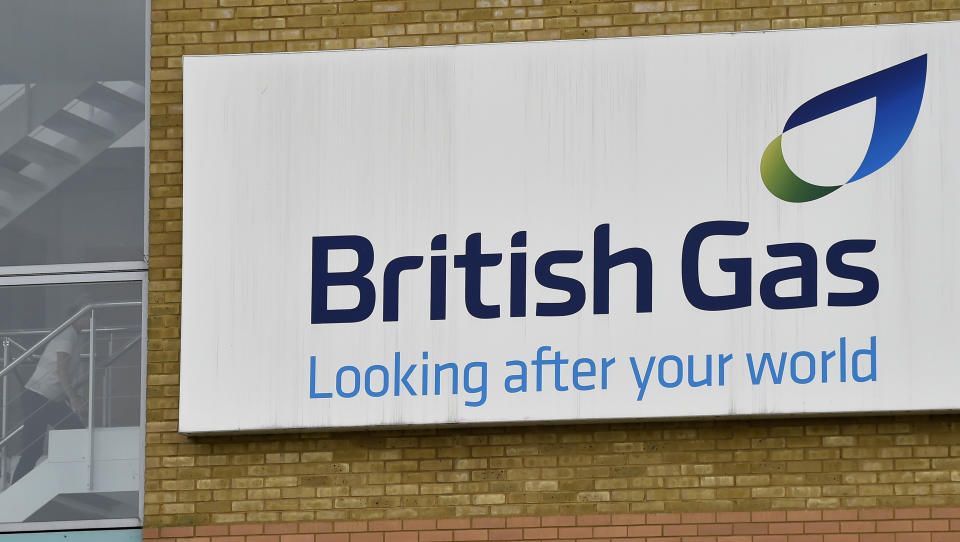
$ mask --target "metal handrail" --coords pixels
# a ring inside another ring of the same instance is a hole
[[[0,333],[5,339],[9,341],[9,343],[15,346],[24,351],[28,350],[27,349],[27,348],[20,344],[18,342],[11,338],[6,336],[5,335],[4,333]]]
[[[140,301],[133,301],[131,302],[113,302],[89,304],[85,306],[59,326],[48,334],[38,342],[28,349],[20,356],[0,371],[0,378],[8,374],[18,365],[70,326],[88,312],[95,309],[142,306]]]
[[[4,330],[0,331],[0,337],[7,337],[33,335],[45,335],[51,332],[49,329],[37,329],[35,330]],[[129,331],[140,330],[139,326],[116,326],[112,327],[107,327],[99,328],[98,331],[109,332]],[[87,333],[89,330],[81,330],[81,333]],[[24,350],[27,348],[17,345]]]
[[[109,367],[118,359],[127,353],[131,348],[143,339],[139,335],[125,345],[109,359],[106,363],[101,366],[105,367]],[[23,429],[24,425],[22,425],[0,440],[0,449],[3,449],[14,436],[15,436]],[[20,346],[21,350],[24,347]],[[115,395],[112,397],[118,397]],[[120,397],[126,397],[121,395]]]
[[[105,363],[100,366],[104,367],[112,365],[117,359],[130,350],[130,348],[142,340],[142,334],[139,326],[125,326],[121,327],[99,328],[98,331],[103,332],[126,331],[137,330],[137,335],[133,338]],[[10,344],[14,345],[24,352],[28,349],[7,335],[8,334],[31,334],[50,333],[49,330],[38,331],[0,332],[0,338],[8,340]],[[86,357],[86,354],[81,353],[80,358]],[[90,330],[82,330],[83,334]],[[33,356],[39,355],[34,351]]]
[[[6,381],[4,377],[2,380],[2,390],[0,400],[2,408],[6,408],[8,403],[7,401]],[[10,337],[3,337],[1,342],[5,342],[6,345],[14,345],[22,351],[26,351],[28,349]],[[23,377],[18,373],[13,373],[21,385],[24,385]],[[2,429],[0,429],[0,437],[2,437],[5,432],[5,423],[2,423]],[[3,362],[6,363],[7,359],[7,353],[5,350]],[[5,420],[5,412],[1,415]]]
[[[6,108],[7,104],[12,101],[20,97],[26,93],[26,84],[21,85],[16,85],[21,87],[5,98],[0,102],[0,109]]]
[[[114,354],[110,358],[107,362],[102,364],[101,367],[110,367],[118,359],[124,355],[135,345],[141,342],[143,336],[138,334],[138,335],[121,348]]]
[[[89,313],[89,353],[87,362],[89,367],[87,402],[87,433],[89,449],[87,459],[88,480],[87,485],[88,490],[93,490],[94,468],[95,464],[93,460],[94,446],[93,432],[94,420],[93,404],[96,332],[96,313],[98,309],[130,307],[142,307],[142,301],[131,301],[127,302],[115,302],[93,303],[84,306],[55,329],[46,334],[42,339],[26,350],[13,361],[8,363],[8,347],[13,340],[5,337],[3,345],[3,366],[0,370],[0,382],[2,382],[2,402],[6,403],[6,390],[7,375],[65,330]],[[8,435],[4,434],[7,428],[5,403],[2,413],[2,429],[0,429],[0,490],[5,482],[5,446],[14,436],[22,431],[25,425],[22,425]],[[111,356],[111,363],[130,348],[137,341],[132,341],[115,356]]]
[[[2,449],[7,445],[9,440],[10,440],[22,431],[25,425],[21,425],[13,431],[6,437],[0,440],[0,449]]]

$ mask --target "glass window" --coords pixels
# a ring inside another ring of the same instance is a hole
[[[0,266],[144,261],[145,111],[147,38],[145,1],[124,0],[6,0],[0,4],[0,86]]]
[[[0,376],[0,522],[41,522],[140,518],[141,469],[142,283],[135,281],[0,287],[0,339],[0,357],[5,375]]]
[[[0,533],[52,530],[133,527],[142,524],[143,466],[143,390],[146,263],[145,228],[148,71],[148,0],[1,0],[0,5],[0,165]]]

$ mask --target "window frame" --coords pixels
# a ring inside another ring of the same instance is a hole
[[[141,363],[140,396],[140,479],[138,513],[137,518],[74,520],[43,522],[18,522],[0,523],[0,534],[24,532],[59,531],[97,529],[142,528],[144,519],[145,478],[147,353],[148,335],[149,254],[150,192],[151,60],[151,0],[140,0],[144,5],[144,102],[143,237],[143,258],[139,261],[130,261],[12,266],[0,266],[0,286],[50,285],[86,283],[141,282],[141,334],[140,357]]]
[[[0,287],[32,285],[53,285],[87,283],[141,282],[141,334],[142,338],[140,348],[141,365],[140,398],[140,471],[139,505],[138,518],[76,520],[45,522],[20,522],[0,523],[0,533],[9,533],[35,531],[54,531],[67,530],[142,527],[144,515],[144,492],[146,431],[146,402],[147,362],[147,304],[149,289],[147,271],[132,271],[127,272],[45,275],[0,276]]]

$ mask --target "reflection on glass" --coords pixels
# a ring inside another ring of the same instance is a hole
[[[0,325],[0,474],[0,522],[40,522],[74,520],[133,518],[139,517],[140,466],[141,320],[141,283],[135,282],[0,287]]]
[[[145,110],[145,2],[126,0],[6,0],[0,6],[0,80],[0,266],[130,261],[143,261]]]

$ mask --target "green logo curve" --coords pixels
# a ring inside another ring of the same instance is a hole
[[[794,203],[808,202],[825,196],[844,185],[832,186],[821,186],[808,183],[796,175],[788,166],[783,156],[781,145],[782,134],[774,139],[767,147],[762,156],[760,166],[761,177],[768,190],[774,195],[782,200]]]

